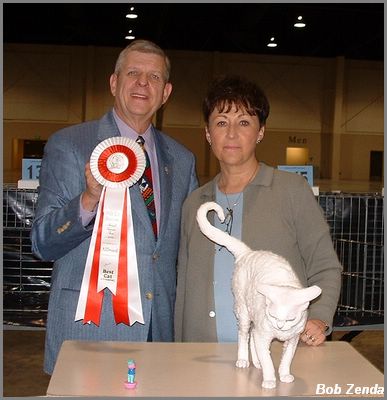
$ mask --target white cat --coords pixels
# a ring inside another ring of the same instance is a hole
[[[215,210],[220,220],[224,221],[223,209],[216,202],[207,202],[200,206],[197,212],[197,221],[202,232],[210,239],[218,244],[226,247],[235,257],[235,267],[232,280],[232,290],[234,297],[234,310],[238,323],[238,359],[235,366],[246,369],[249,365],[249,338],[252,361],[255,367],[262,368],[263,375],[262,388],[276,388],[276,378],[274,366],[270,354],[270,346],[273,339],[284,341],[282,357],[278,371],[281,382],[292,382],[294,378],[290,371],[290,367],[299,339],[300,334],[304,329],[307,318],[307,310],[310,301],[320,295],[321,289],[317,286],[303,288],[291,266],[284,258],[269,251],[253,251],[241,241],[229,235],[210,224],[207,218],[208,211]]]

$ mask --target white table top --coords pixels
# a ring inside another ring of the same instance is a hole
[[[354,384],[352,391],[375,387],[384,387],[384,375],[359,353],[348,342],[332,341],[317,347],[310,347],[300,342],[293,361],[292,371],[296,381],[290,384],[279,382],[277,373],[277,389],[261,389],[262,373],[252,365],[246,369],[235,368],[237,345],[220,343],[163,343],[66,341],[62,346],[47,392],[47,396],[123,396],[140,397],[144,396],[159,397],[197,397],[300,396],[322,396],[324,393],[317,393],[317,384],[338,388],[335,394],[324,394],[330,397],[341,395],[348,397],[352,394],[347,392],[350,384]],[[125,389],[124,385],[127,375],[127,359],[134,359],[136,363],[136,374],[137,388],[132,390]],[[272,342],[272,356],[277,370],[281,352],[281,342]]]

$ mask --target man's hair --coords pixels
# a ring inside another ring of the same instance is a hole
[[[257,116],[261,126],[264,126],[270,110],[270,106],[267,97],[260,87],[254,83],[242,77],[235,75],[223,75],[214,80],[203,102],[203,112],[205,123],[208,124],[211,113],[217,108],[219,112],[229,112],[234,105],[239,110],[240,108],[245,109],[248,114]]]
[[[157,45],[151,41],[139,39],[132,42],[126,47],[121,51],[117,59],[114,72],[116,74],[120,71],[125,59],[128,52],[132,51],[136,51],[144,53],[156,54],[164,58],[166,69],[166,74],[164,77],[167,83],[169,81],[171,66],[170,61],[168,57],[162,49]]]

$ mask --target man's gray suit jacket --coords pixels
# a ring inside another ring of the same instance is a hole
[[[190,192],[198,186],[195,170],[195,162],[193,154],[170,137],[153,128],[159,168],[161,195],[160,227],[157,242],[154,237],[149,216],[137,184],[130,188],[132,211],[142,303],[145,325],[136,323],[130,327],[123,324],[116,325],[113,316],[110,291],[105,289],[100,326],[74,321],[93,225],[83,226],[80,217],[80,197],[86,186],[84,174],[85,166],[98,143],[110,137],[121,136],[111,111],[98,120],[84,123],[63,129],[52,135],[47,142],[41,168],[38,202],[31,236],[33,251],[42,259],[55,261],[53,266],[46,333],[45,356],[44,370],[48,373],[52,373],[61,344],[65,340],[98,340],[147,341],[148,329],[152,326],[152,337],[154,341],[173,341],[173,320],[176,286],[176,263],[179,241],[181,208],[184,200]]]

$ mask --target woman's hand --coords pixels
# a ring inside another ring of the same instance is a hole
[[[307,344],[313,346],[318,346],[326,340],[326,336],[325,334],[327,325],[324,321],[317,319],[312,319],[307,321],[306,325],[304,330],[300,336],[300,339]]]

